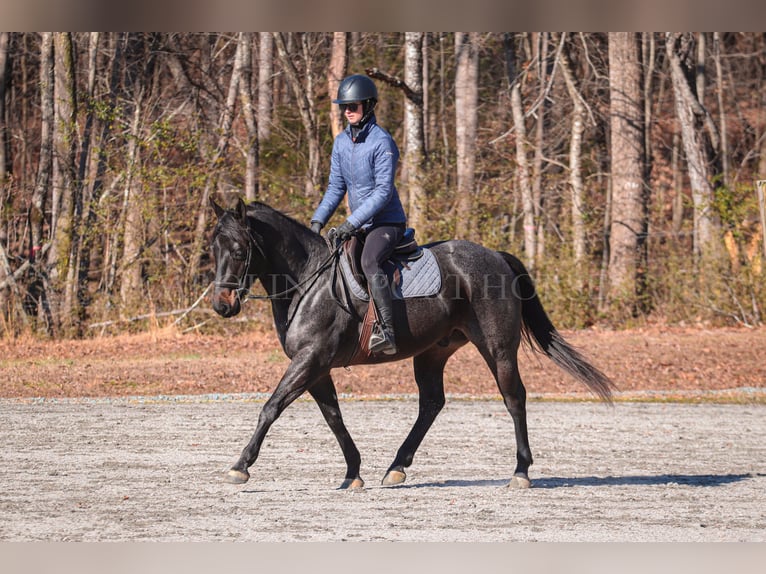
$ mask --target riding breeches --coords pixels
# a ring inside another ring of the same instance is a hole
[[[376,273],[382,273],[382,265],[390,256],[403,237],[405,229],[405,224],[391,224],[389,225],[383,225],[373,228],[366,233],[364,245],[361,256],[361,261],[362,269],[369,283]]]

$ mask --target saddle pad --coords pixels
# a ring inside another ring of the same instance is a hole
[[[426,248],[422,248],[424,255],[413,261],[403,261],[395,259],[389,261],[383,266],[391,282],[395,268],[401,273],[401,283],[395,286],[394,293],[394,298],[408,298],[433,296],[441,290],[441,275],[438,263],[432,252]],[[370,297],[366,289],[360,285],[354,276],[346,257],[340,257],[340,264],[344,279],[355,297],[364,301],[368,301]]]

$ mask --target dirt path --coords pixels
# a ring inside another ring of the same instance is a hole
[[[172,541],[376,541],[766,541],[766,518],[762,503],[766,485],[766,409],[765,405],[618,403],[613,409],[597,403],[532,402],[529,406],[531,444],[536,461],[531,470],[534,487],[526,492],[505,489],[513,464],[512,424],[501,402],[492,400],[450,400],[421,448],[404,486],[384,489],[377,486],[416,413],[415,400],[342,401],[343,415],[362,453],[366,489],[360,492],[335,491],[345,473],[340,452],[314,403],[299,400],[273,426],[248,484],[235,488],[220,480],[251,434],[261,403],[246,400],[164,399],[0,400],[0,430],[4,443],[0,453],[0,541]]]

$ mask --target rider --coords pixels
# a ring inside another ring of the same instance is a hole
[[[348,192],[350,214],[337,230],[338,238],[346,241],[357,229],[365,233],[365,240],[361,258],[361,264],[378,314],[380,330],[370,337],[370,351],[393,355],[397,352],[393,323],[392,294],[387,277],[381,266],[389,257],[405,232],[406,218],[394,181],[399,155],[397,146],[390,134],[377,124],[374,112],[378,97],[376,86],[368,76],[355,74],[345,78],[339,85],[337,96],[333,103],[338,104],[348,123],[346,129],[337,136],[333,146],[328,187],[311,220],[311,229],[318,234],[337,208],[345,193]]]

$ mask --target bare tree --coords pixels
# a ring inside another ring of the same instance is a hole
[[[724,95],[724,86],[722,56],[722,41],[720,32],[713,32],[713,39],[714,60],[716,73],[716,93],[719,112],[720,146],[721,165],[724,185],[731,186],[731,179],[729,161],[730,153],[728,147],[728,136],[727,113]]]
[[[318,129],[313,88],[315,83],[311,65],[309,39],[307,34],[301,34],[302,53],[305,66],[304,81],[301,81],[301,76],[292,59],[283,33],[275,33],[274,37],[279,59],[295,98],[306,135],[308,147],[308,167],[305,182],[305,192],[307,196],[316,195],[320,184],[320,155]]]
[[[52,186],[53,191],[51,228],[52,232],[51,246],[48,252],[48,273],[53,289],[48,293],[57,326],[71,327],[76,289],[76,254],[79,244],[79,223],[77,219],[81,212],[81,201],[78,194],[76,159],[77,143],[77,130],[76,119],[77,109],[74,52],[72,33],[54,33],[54,132],[53,136],[54,164]]]
[[[666,51],[670,66],[676,113],[680,126],[683,145],[686,156],[694,208],[694,252],[697,257],[708,258],[716,252],[720,224],[713,208],[714,189],[712,184],[714,172],[711,168],[711,150],[715,148],[715,141],[708,138],[716,135],[715,127],[710,127],[711,122],[708,113],[703,107],[693,89],[688,58],[692,45],[691,38],[686,34],[667,33],[666,38]],[[704,131],[703,127],[707,127],[708,131]]]
[[[53,165],[54,103],[54,48],[53,33],[41,33],[40,51],[40,151],[34,190],[32,194],[30,210],[30,230],[31,240],[30,261],[34,264],[38,277],[35,281],[40,287],[35,290],[38,313],[44,318],[48,331],[52,331],[53,323],[47,298],[47,290],[48,284],[42,255],[44,238],[45,211],[52,179]]]
[[[192,283],[198,274],[203,245],[205,241],[205,231],[208,219],[209,205],[209,199],[212,192],[218,185],[221,177],[220,163],[227,151],[230,142],[236,102],[239,95],[239,86],[241,78],[244,43],[237,41],[233,60],[233,64],[226,99],[219,118],[217,131],[218,137],[214,151],[207,161],[209,168],[198,206],[197,219],[194,237],[193,251],[190,258],[189,271],[189,277]]]
[[[527,153],[527,135],[521,90],[521,83],[525,72],[519,70],[515,45],[515,39],[512,34],[505,34],[504,39],[506,66],[511,96],[511,103],[516,149],[517,179],[522,202],[524,250],[527,266],[533,270],[535,264],[537,239],[535,213],[535,204],[530,173],[529,159]]]
[[[258,133],[259,143],[262,143],[271,136],[272,113],[273,65],[273,37],[271,32],[259,32],[258,75],[258,110],[257,114],[258,124]]]
[[[544,208],[547,201],[546,192],[543,186],[543,175],[545,168],[546,125],[550,106],[550,99],[548,95],[555,65],[555,58],[550,56],[550,32],[541,32],[532,34],[534,46],[533,50],[538,88],[538,97],[535,112],[535,132],[533,166],[532,191],[534,210],[534,219],[537,223],[536,256],[536,261],[542,261],[545,253],[545,227]]]
[[[647,224],[647,209],[644,158],[644,133],[640,52],[637,33],[609,33],[609,73],[612,192],[612,212],[610,234],[609,286],[609,299],[618,304],[629,304],[635,310],[641,294],[641,277],[645,272],[645,244]]]
[[[456,69],[455,80],[455,101],[457,169],[457,198],[455,236],[459,238],[470,238],[472,233],[472,216],[476,158],[476,142],[478,122],[478,107],[479,37],[478,33],[455,32]]]
[[[425,189],[423,184],[424,180],[425,146],[424,137],[423,82],[423,32],[407,32],[405,36],[405,83],[417,97],[406,97],[405,102],[405,130],[406,134],[405,153],[406,178],[408,195],[408,216],[412,226],[417,229],[425,230],[427,219],[427,201]]]
[[[333,32],[332,48],[328,70],[327,80],[328,84],[328,95],[330,99],[334,99],[337,93],[339,85],[346,74],[348,61],[347,53],[348,51],[346,32]],[[339,106],[330,104],[330,122],[333,139],[344,129],[342,113]]]
[[[569,182],[571,190],[571,212],[574,261],[578,266],[583,263],[586,253],[586,230],[585,219],[584,186],[582,172],[582,141],[586,118],[586,106],[580,90],[579,82],[574,72],[570,52],[571,47],[564,34],[562,38],[564,48],[559,55],[559,63],[573,107],[571,118],[571,131],[569,151]]]
[[[8,143],[7,138],[6,111],[5,99],[6,89],[6,85],[9,81],[9,56],[10,33],[6,32],[0,32],[0,189],[3,189],[6,182],[8,164],[7,147]]]
[[[235,60],[235,64],[241,65],[239,87],[242,110],[247,131],[247,138],[244,151],[246,160],[245,183],[245,196],[248,201],[252,201],[257,198],[259,186],[259,149],[258,122],[255,114],[253,101],[252,70],[253,33],[239,33],[239,58]]]
[[[0,32],[0,206],[4,206],[6,201],[8,169],[6,111],[5,101],[6,85],[8,81],[9,61],[8,56],[9,52],[10,34],[6,32]],[[5,253],[5,243],[7,239],[7,232],[5,221],[0,218],[0,282],[6,281],[6,277],[13,277]],[[6,310],[7,290],[3,287],[0,291],[0,318]],[[18,292],[18,288],[13,281],[12,287]]]
[[[114,256],[112,260],[111,284],[119,278],[120,284],[121,315],[134,309],[141,299],[142,285],[141,262],[144,222],[143,218],[144,206],[142,202],[142,183],[140,178],[141,156],[141,146],[146,112],[145,105],[151,87],[147,83],[153,77],[144,66],[152,66],[154,61],[153,56],[144,61],[143,56],[146,52],[146,36],[142,33],[138,33],[131,43],[132,59],[137,64],[126,73],[126,92],[132,96],[130,103],[132,114],[128,137],[126,174],[123,192],[120,228],[123,234],[122,254],[119,258],[117,249],[113,249]]]

